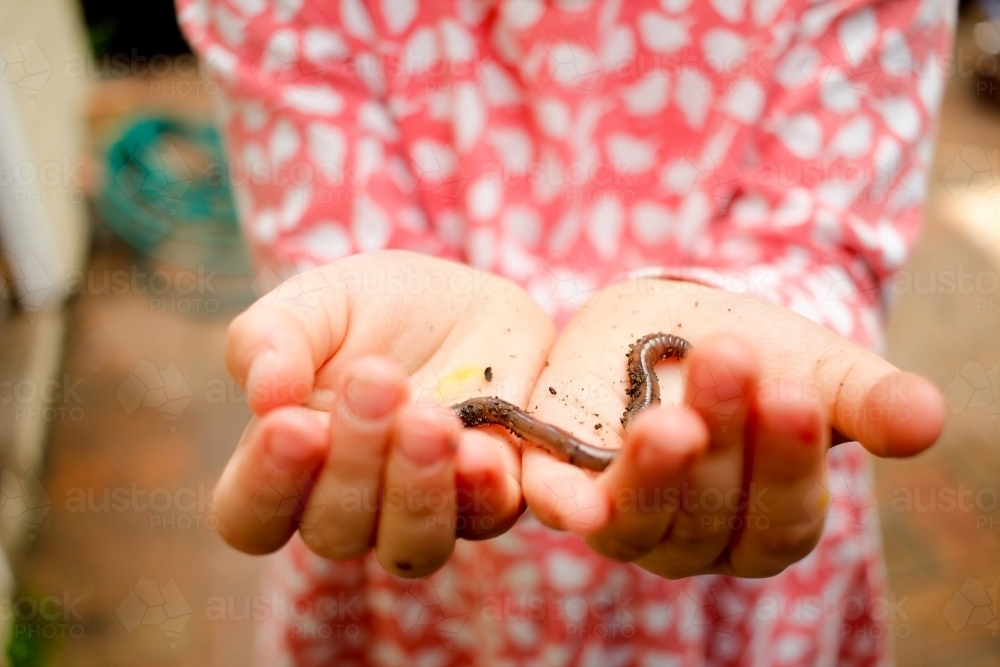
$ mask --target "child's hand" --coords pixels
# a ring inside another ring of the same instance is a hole
[[[281,547],[297,529],[314,552],[333,559],[356,558],[374,547],[380,562],[391,572],[408,578],[430,574],[449,558],[456,538],[483,539],[507,531],[522,511],[519,450],[503,433],[463,429],[448,405],[468,398],[492,393],[523,407],[555,338],[552,324],[527,294],[510,282],[455,263],[407,252],[381,252],[354,256],[291,279],[239,316],[230,327],[226,352],[229,371],[247,389],[255,413],[214,494],[220,531],[229,544],[249,553],[266,553]]]
[[[611,558],[632,561],[652,572],[671,579],[712,572],[749,577],[772,576],[808,554],[820,538],[826,497],[813,492],[825,476],[825,454],[831,443],[831,427],[883,458],[914,455],[934,443],[943,425],[944,405],[938,390],[924,378],[900,372],[889,363],[791,311],[759,299],[685,283],[650,280],[625,282],[607,289],[585,306],[557,341],[529,403],[537,416],[593,442],[622,448],[617,460],[597,478],[532,448],[524,451],[522,487],[530,508],[545,524],[586,534],[593,549]],[[627,401],[626,350],[639,336],[658,331],[680,335],[693,343],[682,378],[675,367],[659,366],[664,408],[651,408],[638,417],[624,437],[619,420]]]

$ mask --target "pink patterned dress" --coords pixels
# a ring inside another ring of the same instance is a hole
[[[947,0],[177,0],[182,26],[218,82],[241,219],[264,275],[283,276],[357,252],[399,247],[463,261],[520,282],[560,323],[594,291],[636,271],[649,271],[765,296],[875,350],[881,346],[882,287],[908,256],[920,225],[935,118],[948,61],[955,6]],[[598,557],[577,537],[552,531],[526,515],[508,535],[483,543],[460,542],[446,568],[425,580],[409,582],[389,577],[371,557],[339,564],[315,556],[296,538],[276,557],[269,586],[293,604],[275,615],[259,638],[261,665],[280,667],[387,665],[691,666],[702,665],[883,665],[891,663],[891,640],[903,627],[886,589],[875,506],[861,449],[850,444],[830,452],[829,491],[834,498],[822,541],[810,556],[770,580],[744,580],[709,575],[674,582]]]

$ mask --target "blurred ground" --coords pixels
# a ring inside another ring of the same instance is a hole
[[[211,529],[205,498],[249,416],[243,397],[227,378],[221,356],[226,323],[251,296],[249,281],[213,277],[193,294],[145,294],[101,288],[103,276],[161,271],[113,240],[100,244],[89,269],[96,283],[73,303],[64,373],[74,392],[71,411],[53,422],[44,482],[51,509],[21,563],[26,593],[61,599],[62,617],[44,631],[61,638],[56,665],[87,666],[250,665],[253,620],[241,617],[250,596],[256,595],[258,560],[228,550]],[[976,95],[971,78],[958,70],[949,85],[932,183],[932,203],[924,237],[908,271],[912,288],[903,283],[889,323],[889,358],[899,366],[929,376],[945,390],[952,411],[944,437],[933,451],[910,462],[878,463],[878,491],[890,576],[889,621],[902,667],[1000,665],[1000,641],[997,636],[997,583],[1000,578],[1000,430],[997,419],[997,365],[1000,360],[1000,221],[1000,190],[997,149],[1000,144],[1000,108]],[[205,95],[181,94],[181,88],[151,90],[148,83],[118,83],[102,88],[92,121],[98,135],[106,131],[119,111],[140,106],[206,113]],[[943,277],[963,271],[971,275],[971,289],[950,294]],[[223,619],[207,618],[204,610],[221,605]]]
[[[943,389],[950,408],[945,432],[936,447],[913,461],[876,462],[878,493],[892,595],[898,603],[895,633],[899,666],[962,665],[1000,665],[997,592],[1000,575],[1000,432],[997,373],[1000,350],[1000,190],[997,151],[1000,146],[1000,103],[986,94],[990,84],[968,76],[974,54],[966,24],[957,38],[955,72],[945,93],[925,231],[910,265],[897,282],[898,300],[888,322],[888,359],[900,367],[928,376]]]
[[[45,484],[52,505],[47,524],[40,530],[27,559],[27,593],[81,601],[59,621],[64,646],[56,665],[250,665],[252,628],[249,622],[205,622],[204,611],[213,595],[243,607],[243,596],[256,594],[257,560],[228,549],[212,530],[208,494],[249,416],[241,394],[227,383],[221,353],[228,316],[225,288],[217,284],[204,295],[164,295],[153,299],[129,292],[121,295],[86,294],[76,302],[64,372],[83,413],[81,418],[68,417],[53,424]],[[96,277],[115,271],[140,273],[152,271],[119,247],[106,249],[94,257],[90,269]],[[153,607],[142,588],[151,584],[160,589],[164,615],[181,619],[195,609],[198,613],[176,627],[164,626],[129,594],[134,590]],[[222,316],[183,316],[173,312],[201,299],[200,308],[223,310]],[[135,398],[151,398],[152,407],[137,406]],[[159,380],[170,404],[156,397]],[[144,393],[136,379],[150,387]],[[178,598],[172,606],[168,590]]]
[[[55,637],[55,665],[93,666],[252,665],[253,622],[241,615],[258,589],[260,561],[224,546],[212,527],[209,493],[250,415],[243,394],[229,379],[221,357],[228,320],[254,300],[249,277],[215,274],[209,258],[192,257],[184,270],[162,265],[137,253],[108,232],[100,230],[81,293],[73,302],[61,384],[71,389],[56,404],[43,483],[51,509],[24,556],[22,594],[41,599],[54,596],[60,618],[40,628],[34,622],[18,624],[14,631]],[[191,118],[212,118],[211,88],[199,80],[161,78],[103,82],[94,97],[90,115],[96,152],[132,113],[165,113]],[[214,604],[236,612],[208,622],[204,610]],[[34,327],[21,316],[10,329],[24,333]]]

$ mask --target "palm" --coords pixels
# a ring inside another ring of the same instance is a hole
[[[531,449],[524,453],[522,484],[529,506],[547,524],[589,535],[592,546],[607,556],[634,561],[650,570],[671,577],[716,572],[753,576],[771,574],[808,553],[821,531],[803,504],[805,492],[821,480],[832,428],[881,456],[909,456],[929,446],[937,438],[944,415],[939,392],[923,379],[898,371],[889,363],[791,311],[759,299],[685,283],[645,279],[609,287],[584,306],[557,341],[528,404],[538,417],[587,440],[621,450],[615,463],[601,476],[593,477]],[[747,495],[749,482],[771,489],[783,510],[768,517],[773,530],[739,536],[724,527],[739,518],[739,508],[716,513],[657,510],[646,512],[617,507],[614,500],[643,487],[655,494],[680,488]],[[642,335],[660,331],[685,337],[694,346],[684,363],[668,362],[658,365],[664,409],[647,411],[626,433],[619,421],[627,401],[626,350]]]
[[[639,281],[609,288],[583,307],[561,336],[550,354],[550,366],[543,372],[531,400],[541,418],[564,423],[575,432],[584,421],[582,434],[600,440],[610,447],[621,447],[623,434],[619,419],[627,401],[626,352],[633,341],[648,333],[663,331],[684,337],[697,347],[698,341],[711,336],[730,334],[751,343],[760,360],[761,399],[769,400],[781,391],[818,395],[830,425],[880,455],[901,454],[923,449],[935,439],[934,417],[916,403],[924,396],[911,396],[906,390],[906,377],[891,391],[871,391],[875,383],[896,371],[892,365],[821,326],[785,308],[754,297],[668,281]],[[694,399],[725,419],[745,397],[733,393],[737,388],[724,382],[726,368],[719,368],[717,385],[704,386]],[[664,405],[681,405],[682,381],[676,363],[658,368]],[[559,390],[554,398],[546,388],[550,386]],[[894,413],[897,419],[887,420],[887,413]],[[603,425],[595,432],[596,421]]]
[[[257,553],[275,550],[299,528],[305,542],[320,555],[340,559],[360,556],[373,546],[386,568],[404,577],[431,573],[447,559],[456,537],[483,539],[508,530],[522,510],[519,450],[505,432],[460,431],[458,419],[447,405],[487,393],[524,407],[554,338],[553,325],[526,293],[510,282],[454,263],[411,253],[390,251],[353,256],[295,277],[259,301],[231,324],[226,351],[230,372],[247,390],[255,414],[215,493],[221,532],[235,547]],[[273,488],[277,479],[300,480],[294,491],[305,510],[290,517],[277,511],[282,497],[261,500],[261,488]],[[452,498],[431,517],[426,502],[387,509],[382,494],[415,490]],[[463,510],[455,495],[465,491],[491,499]],[[363,511],[347,507],[359,491],[366,501]]]
[[[523,405],[531,388],[522,378],[537,377],[553,337],[552,324],[526,293],[508,281],[454,263],[408,252],[381,252],[357,255],[301,275],[281,285],[233,323],[226,356],[235,378],[253,383],[248,363],[256,358],[257,347],[280,344],[285,333],[276,330],[275,321],[295,324],[305,337],[283,360],[289,377],[285,387],[256,387],[251,397],[253,410],[258,413],[291,400],[291,395],[299,391],[298,402],[321,410],[328,407],[344,365],[363,355],[380,355],[400,365],[411,377],[417,392],[442,401],[490,392]],[[496,375],[492,384],[485,381],[484,368],[491,367]]]

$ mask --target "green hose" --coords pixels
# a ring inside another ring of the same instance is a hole
[[[109,227],[140,252],[173,265],[189,268],[210,265],[213,270],[232,275],[248,273],[249,269],[246,249],[241,238],[220,136],[215,127],[167,118],[144,118],[133,123],[109,147],[106,154],[106,184],[96,201],[98,210]]]

